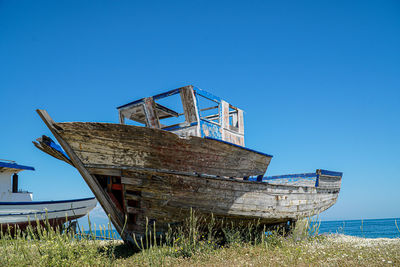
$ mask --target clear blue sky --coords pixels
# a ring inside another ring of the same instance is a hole
[[[400,2],[394,1],[159,1],[0,1],[0,158],[14,159],[19,163],[34,166],[37,171],[21,173],[21,187],[34,191],[34,200],[82,198],[93,195],[76,170],[34,148],[31,141],[43,134],[51,135],[35,112],[36,107],[46,109],[56,121],[89,121],[118,122],[118,116],[115,108],[132,100],[189,84],[193,84],[223,98],[245,110],[246,143],[248,147],[274,155],[268,171],[269,175],[313,171],[318,168],[344,172],[342,190],[337,204],[320,217],[324,219],[349,219],[399,217],[400,213],[400,54]]]

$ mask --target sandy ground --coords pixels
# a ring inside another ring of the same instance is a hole
[[[372,247],[382,245],[389,245],[400,244],[400,238],[364,238],[345,235],[339,234],[333,234],[328,236],[332,242],[341,243],[346,243],[350,244],[354,246],[363,247]]]

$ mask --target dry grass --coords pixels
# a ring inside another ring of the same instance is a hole
[[[7,234],[2,234],[0,241],[0,266],[381,266],[386,265],[400,266],[400,239],[373,239],[359,238],[341,235],[319,236],[315,226],[310,227],[310,222],[299,223],[292,235],[284,237],[274,230],[266,236],[264,228],[260,231],[256,223],[245,228],[237,228],[227,225],[223,230],[225,238],[221,239],[221,232],[214,231],[214,226],[212,222],[207,224],[192,215],[184,225],[173,230],[160,242],[148,241],[148,249],[140,249],[135,251],[120,241],[106,241],[92,240],[94,236],[78,237],[74,234],[48,228],[32,229],[13,237]]]
[[[329,236],[309,239],[297,242],[290,238],[282,238],[281,242],[270,245],[267,239],[263,244],[238,243],[232,246],[214,249],[205,253],[197,253],[188,258],[180,257],[175,257],[168,248],[164,248],[163,253],[159,250],[147,250],[126,258],[117,259],[115,263],[120,266],[140,265],[151,266],[149,265],[180,266],[378,266],[387,265],[400,266],[400,239],[368,239],[339,235]]]

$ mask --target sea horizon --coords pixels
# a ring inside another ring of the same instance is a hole
[[[400,218],[386,218],[382,219],[378,219],[338,220],[320,221],[319,234],[341,234],[359,237],[370,238],[400,238]]]
[[[345,221],[358,221],[365,220],[363,221],[368,220],[385,220],[389,219],[400,220],[400,217],[389,217],[387,218],[369,218],[353,219],[320,219],[321,222],[328,222]]]
[[[318,230],[316,234],[321,235],[336,234],[340,234],[357,237],[366,238],[400,238],[400,218],[386,218],[382,219],[363,219],[355,220],[357,219],[345,220],[328,220],[330,221],[323,220],[311,221],[311,227],[315,224],[319,224]],[[97,230],[93,232],[95,232],[98,239],[102,239],[101,236],[105,234],[106,238],[110,236],[109,230],[103,231]],[[115,237],[115,239],[121,239],[118,233],[115,229],[112,229],[112,233]],[[91,233],[91,231],[83,231],[87,234]],[[397,228],[395,222],[397,222],[398,227]]]

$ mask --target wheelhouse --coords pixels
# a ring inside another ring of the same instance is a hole
[[[0,202],[27,201],[32,201],[32,193],[30,192],[21,190],[18,186],[19,177],[18,174],[20,171],[27,170],[36,170],[32,167],[17,164],[15,161],[5,160],[0,160]]]
[[[148,127],[160,129],[172,132],[182,137],[193,136],[220,140],[242,146],[244,146],[244,127],[243,110],[233,106],[227,102],[205,91],[191,85],[189,85],[149,97],[143,98],[118,107],[120,124],[137,124]]]

